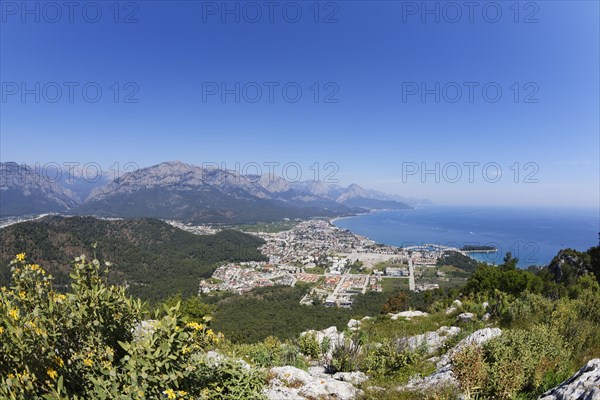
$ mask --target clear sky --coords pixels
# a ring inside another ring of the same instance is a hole
[[[343,184],[356,183],[369,188],[442,203],[576,206],[599,207],[599,90],[599,1],[472,2],[340,1],[221,2],[203,1],[82,1],[70,6],[61,1],[1,1],[0,6],[1,38],[0,160],[33,163],[96,162],[104,167],[131,162],[143,167],[174,159],[194,164],[214,162],[251,173],[256,162],[266,174],[275,161],[274,172],[294,181],[298,162],[304,179],[314,179],[316,168],[322,180],[330,173]]]

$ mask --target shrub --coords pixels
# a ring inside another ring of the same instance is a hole
[[[301,352],[305,355],[310,357],[314,359],[318,359],[320,354],[321,349],[317,339],[316,334],[311,332],[312,333],[307,333],[299,337],[298,344]]]
[[[407,366],[412,363],[417,359],[417,355],[411,352],[405,351],[399,351],[391,342],[387,341],[381,344],[370,346],[367,351],[361,363],[361,369],[369,375],[377,377],[396,375],[402,371]]]
[[[73,268],[71,290],[64,294],[54,292],[52,285],[53,279],[38,265],[26,263],[24,254],[19,254],[12,264],[12,287],[0,290],[0,398],[23,399],[35,398],[62,399],[168,398],[231,399],[240,398],[240,390],[248,390],[252,398],[260,398],[260,379],[254,370],[232,365],[226,360],[217,365],[208,365],[203,358],[204,350],[222,341],[222,335],[215,333],[204,324],[196,322],[186,322],[181,318],[178,305],[166,310],[163,317],[142,324],[142,304],[127,296],[123,287],[106,285],[100,273],[100,263],[96,260],[88,262],[84,256],[76,258]],[[228,387],[234,381],[236,386]]]
[[[261,367],[269,368],[279,366],[290,365],[302,369],[306,369],[306,362],[300,351],[299,347],[293,344],[287,342],[283,343],[274,337],[268,337],[265,341],[252,344],[228,344],[229,352],[248,361]]]
[[[548,383],[548,377],[552,375],[556,377],[568,378],[571,355],[571,350],[557,332],[546,325],[536,325],[528,329],[507,330],[499,337],[489,342],[485,347],[486,362],[489,370],[489,383],[488,388],[492,393],[500,398],[509,398],[517,392],[528,392],[540,395],[546,388],[543,383]],[[559,379],[556,383],[560,383]]]
[[[354,340],[349,338],[345,338],[337,343],[333,343],[333,349],[331,355],[331,359],[329,363],[329,368],[337,372],[350,372],[358,370],[361,359],[361,345],[358,340]]]
[[[487,368],[484,361],[484,353],[481,347],[472,345],[466,347],[461,351],[453,356],[452,360],[453,366],[453,371],[464,392],[466,399],[470,399],[472,394],[482,390],[486,382],[487,376]]]

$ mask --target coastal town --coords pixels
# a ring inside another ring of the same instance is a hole
[[[381,292],[386,287],[402,287],[414,291],[430,290],[439,288],[439,284],[422,279],[423,274],[415,273],[417,269],[434,269],[439,258],[447,251],[465,252],[458,249],[436,245],[427,245],[402,248],[379,244],[367,238],[337,227],[329,219],[314,219],[299,222],[291,229],[278,232],[253,232],[267,242],[259,248],[269,261],[259,262],[231,263],[219,266],[210,279],[205,279],[200,282],[199,292],[205,294],[217,291],[227,291],[240,294],[258,287],[281,285],[294,286],[299,283],[311,285],[311,289],[300,302],[304,304],[323,304],[327,306],[351,307],[355,295],[360,293],[364,294],[369,291]],[[443,279],[443,272],[437,272],[437,276]],[[196,229],[196,233],[207,229]]]
[[[371,291],[378,292],[400,288],[415,291],[439,289],[441,283],[450,281],[445,272],[437,268],[438,260],[449,251],[468,255],[467,251],[446,246],[429,244],[401,247],[380,244],[368,238],[335,226],[332,220],[323,218],[289,222],[282,229],[275,232],[244,229],[244,232],[261,237],[265,242],[259,249],[267,260],[223,264],[217,267],[209,279],[202,279],[199,284],[199,295],[220,292],[245,293],[255,288],[280,285],[293,286],[300,284],[309,286],[310,290],[301,300],[302,304],[311,305],[322,304],[326,306],[351,308],[355,295]],[[186,224],[173,220],[165,220],[169,225],[199,235],[212,235],[223,229],[240,229],[240,227]],[[35,220],[51,214],[46,215],[3,219],[1,228],[26,220]],[[468,251],[493,251],[489,249],[472,249]],[[109,220],[118,218],[100,218]]]

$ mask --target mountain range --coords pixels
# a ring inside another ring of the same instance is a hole
[[[74,179],[50,179],[42,175],[34,168],[12,162],[0,164],[0,216],[18,216],[28,214],[52,212],[74,215],[93,215],[111,217],[149,217],[173,219],[194,223],[232,223],[280,220],[286,218],[306,218],[316,216],[334,216],[355,214],[375,209],[402,209],[411,208],[412,200],[363,188],[353,183],[347,187],[316,181],[291,182],[273,175],[242,175],[235,171],[220,169],[208,169],[176,161],[164,163],[130,172],[110,182],[100,179],[93,183],[79,176]]]

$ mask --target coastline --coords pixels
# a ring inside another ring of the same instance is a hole
[[[471,249],[464,251],[472,258],[492,264],[501,264],[505,253],[509,251],[519,259],[518,266],[522,268],[532,265],[546,265],[555,257],[558,251],[565,248],[573,248],[579,251],[585,251],[590,247],[597,245],[598,228],[595,221],[597,210],[576,208],[566,208],[559,213],[553,208],[532,210],[528,207],[437,206],[418,208],[416,213],[389,213],[379,218],[376,213],[390,210],[374,210],[365,217],[351,221],[341,221],[352,216],[345,216],[331,219],[332,223],[339,227],[368,238],[378,243],[400,247],[404,244],[427,243],[450,245],[460,248],[464,245],[487,245],[495,247],[495,251],[484,249]]]

